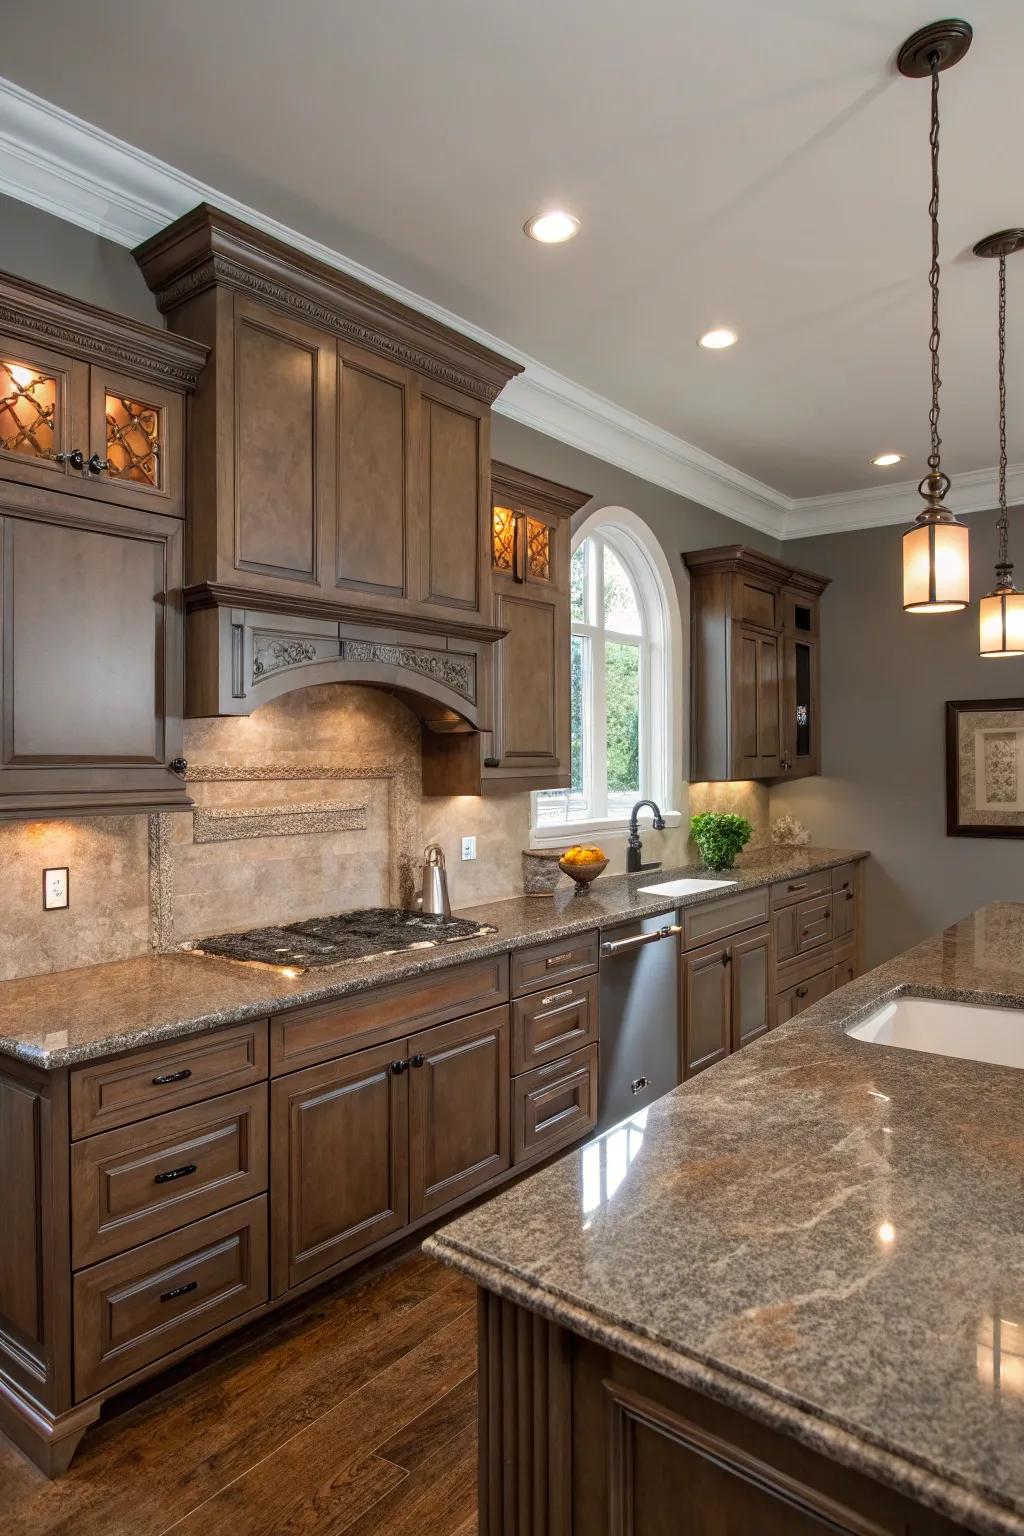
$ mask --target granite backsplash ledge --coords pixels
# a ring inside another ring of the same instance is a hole
[[[0,1052],[48,1070],[304,1005],[317,1003],[486,956],[674,910],[730,894],[718,888],[679,899],[642,894],[641,885],[681,877],[708,877],[707,870],[691,866],[628,877],[601,878],[578,896],[573,889],[547,897],[519,897],[456,910],[455,915],[495,930],[492,934],[458,943],[349,962],[298,975],[286,975],[284,970],[180,952],[153,955],[0,983]],[[761,887],[867,856],[856,849],[773,849],[749,852],[729,875],[738,890]]]
[[[442,1229],[425,1247],[490,1289],[709,1394],[900,1490],[972,1530],[1018,1536],[1024,1531],[1024,1391],[1017,1372],[1024,1349],[1024,1104],[1020,1070],[860,1042],[845,1033],[849,1024],[899,993],[1024,1007],[1024,904],[994,904],[859,978],[788,1024],[658,1100],[646,1114],[569,1155]]]

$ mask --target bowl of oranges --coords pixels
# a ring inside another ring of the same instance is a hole
[[[590,883],[603,873],[608,865],[608,857],[598,846],[574,845],[565,851],[559,861],[559,868],[576,883],[576,894],[582,893]]]

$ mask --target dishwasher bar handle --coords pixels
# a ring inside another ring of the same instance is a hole
[[[618,941],[603,941],[600,947],[601,956],[612,956],[634,950],[638,948],[682,933],[682,926],[678,924],[664,926],[657,930]]]

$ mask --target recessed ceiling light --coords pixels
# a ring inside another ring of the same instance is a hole
[[[728,328],[722,327],[709,330],[699,338],[699,345],[705,349],[716,350],[724,349],[733,346],[738,340],[737,333]]]
[[[896,452],[887,452],[874,457],[871,461],[874,466],[879,467],[889,467],[901,462],[904,456]]]
[[[562,243],[576,236],[580,226],[579,220],[560,209],[533,216],[523,227],[527,235],[542,243]]]

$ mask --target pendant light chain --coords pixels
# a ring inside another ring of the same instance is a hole
[[[939,299],[940,270],[939,253],[939,55],[933,53],[930,58],[931,80],[931,123],[930,136],[932,188],[929,209],[931,224],[931,247],[932,257],[929,278],[931,293],[931,333],[930,338],[932,403],[929,415],[931,447],[928,463],[932,476],[940,474],[941,438],[939,432],[940,405],[939,394],[941,387],[939,348],[940,344]]]
[[[999,503],[997,572],[1005,575],[1008,562],[1007,458],[1006,395],[1005,354],[1006,342],[1006,255],[1001,252],[999,256],[998,309],[998,382],[999,404],[999,468],[998,477]]]

